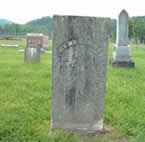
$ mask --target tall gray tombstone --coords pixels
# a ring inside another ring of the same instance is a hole
[[[106,71],[108,52],[108,43],[109,27],[110,19],[106,18],[85,17],[73,16],[53,16],[53,39],[52,72],[52,101],[51,128],[60,128],[64,129],[77,130],[89,132],[102,131],[103,129],[103,123],[104,105],[105,93],[106,75]]]
[[[131,59],[131,55],[130,46],[128,44],[128,13],[124,10],[122,10],[118,17],[117,24],[117,39],[113,54],[113,56],[110,61],[111,65],[115,67],[134,67],[134,63]]]

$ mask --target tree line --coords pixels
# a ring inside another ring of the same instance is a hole
[[[22,35],[26,35],[28,33],[32,33],[30,32],[37,33],[42,33],[50,36],[52,31],[52,26],[51,21],[52,23],[52,18],[48,16],[47,17],[43,17],[39,19],[33,20],[25,24],[16,24],[14,23],[10,24],[0,25],[0,34],[3,35],[13,35],[17,36]]]
[[[47,35],[51,35],[51,31],[43,26],[40,25],[40,26],[35,27],[28,25],[12,24],[7,24],[5,25],[1,25],[0,28],[0,35],[13,35],[17,36],[22,35],[27,35],[25,34],[33,32],[36,33],[42,33]]]
[[[140,43],[144,44],[142,43],[145,43],[145,16],[141,17],[135,17],[129,18],[129,34],[128,32],[129,36],[129,39],[135,42],[136,44]],[[110,34],[112,40],[115,41],[116,39],[116,21],[114,21],[116,20],[112,21],[111,30],[112,30]]]
[[[26,35],[26,34],[31,32],[38,33],[43,33],[43,34],[51,36],[52,34],[52,18],[48,16],[49,17],[42,17],[42,18],[31,21],[28,23],[22,25],[20,24],[10,24],[0,25],[0,35],[13,35],[17,36],[22,35]],[[129,39],[133,41],[137,44],[138,43],[145,43],[145,16],[139,17],[133,17],[129,19]],[[111,40],[115,41],[116,39],[116,20],[114,19],[111,20],[110,29],[110,34]]]

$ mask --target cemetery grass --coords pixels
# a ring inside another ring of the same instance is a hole
[[[8,48],[0,47],[0,142],[69,142],[145,142],[145,73],[145,45],[132,45],[132,58],[135,62],[135,69],[113,68],[109,66],[109,62],[108,60],[107,75],[106,95],[105,106],[105,112],[104,116],[105,128],[105,132],[103,133],[91,135],[72,133],[68,132],[64,132],[60,130],[50,130],[51,90],[51,54],[46,53],[41,55],[41,64],[24,64],[24,57],[23,52],[19,52],[17,48]],[[25,47],[25,40],[20,41],[0,41],[0,44],[5,43],[12,43],[20,45],[20,49]],[[110,44],[109,53],[109,57],[110,59],[113,49],[114,44]]]

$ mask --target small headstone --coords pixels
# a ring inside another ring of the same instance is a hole
[[[111,19],[105,18],[86,17],[68,16],[53,16],[53,35],[52,70],[52,103],[51,128],[58,128],[83,131],[90,132],[103,131],[104,102],[105,96],[106,71],[108,52],[109,23]]]
[[[40,52],[41,54],[45,53],[45,52],[44,48],[40,48]]]
[[[20,49],[17,51],[21,52],[24,52],[24,49]]]
[[[38,46],[37,47],[45,49],[48,49],[49,48],[48,43],[48,36],[46,35],[41,34],[43,33],[28,33],[26,37],[27,44],[27,48],[30,44],[34,44]]]
[[[45,53],[50,53],[51,55],[52,51],[45,51]]]
[[[40,62],[40,48],[36,47],[35,47],[29,46],[31,47],[26,47],[24,50],[24,62],[28,63],[39,62]]]
[[[18,48],[20,46],[17,44],[1,44],[0,47],[7,47]]]
[[[48,39],[49,41],[48,36],[44,35],[46,36],[43,36],[43,48],[47,50],[49,49],[48,41]]]
[[[43,46],[43,34],[39,33],[27,33],[26,40],[27,44],[27,48],[30,44],[33,44],[40,48],[44,47]]]
[[[128,14],[124,9],[119,15],[117,23],[117,36],[116,40],[117,39],[113,54],[113,56],[110,60],[110,64],[115,67],[134,67],[134,63],[131,59],[131,55],[130,46],[128,44]]]

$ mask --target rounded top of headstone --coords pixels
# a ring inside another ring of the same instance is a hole
[[[30,44],[26,47],[29,48],[37,48],[39,47],[35,44]]]
[[[119,16],[123,15],[127,15],[128,17],[128,14],[126,10],[124,9],[120,12]]]

